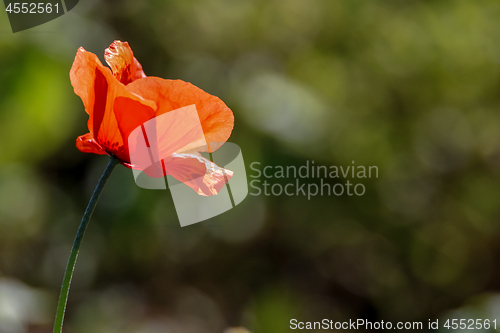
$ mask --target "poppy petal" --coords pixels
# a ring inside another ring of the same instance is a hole
[[[234,124],[234,117],[232,111],[226,106],[224,102],[217,97],[209,94],[190,83],[180,80],[168,80],[155,77],[146,77],[135,81],[126,86],[127,90],[148,100],[154,100],[157,104],[156,116],[187,106],[195,104],[205,137],[207,143],[219,143],[217,146],[213,145],[209,147],[209,151],[214,151],[227,141],[231,134]]]
[[[95,54],[86,51],[81,47],[77,53],[76,57],[70,72],[71,82],[77,95],[81,97],[86,111],[89,115],[88,127],[91,135],[100,146],[107,152],[116,156],[122,161],[127,162],[126,145],[120,132],[116,118],[113,109],[115,99],[119,96],[127,98],[144,106],[137,111],[142,112],[145,108],[156,109],[156,104],[152,101],[147,101],[138,96],[131,93],[114,77],[109,68],[104,67]]]
[[[198,194],[204,196],[210,196],[218,194],[220,191],[233,175],[232,171],[220,167],[214,163],[200,155],[201,154],[175,154],[168,160],[164,160],[165,173],[172,176],[190,187]]]
[[[150,107],[143,104],[136,100],[126,97],[120,96],[115,99],[113,108],[121,135],[125,142],[125,146],[128,146],[129,137],[132,131],[140,126],[154,117],[155,111]]]
[[[125,99],[119,96],[115,102],[115,111],[120,128],[122,128],[122,120],[125,127],[122,131],[122,135],[128,138],[128,146],[130,157],[130,162],[133,168],[145,171],[147,175],[156,178],[165,177],[162,165],[162,160],[170,160],[175,153],[188,153],[200,151],[199,147],[206,147],[205,137],[201,125],[195,105],[192,105],[175,110],[143,122],[135,128],[128,118],[127,114],[135,111],[136,107]]]
[[[137,79],[146,77],[140,64],[134,56],[132,50],[127,42],[115,41],[105,50],[105,54],[104,56],[106,61],[111,68],[115,77],[119,81],[125,85]]]
[[[76,147],[81,151],[85,153],[93,153],[102,155],[107,153],[106,152],[94,139],[91,133],[86,134],[78,137],[76,141]]]

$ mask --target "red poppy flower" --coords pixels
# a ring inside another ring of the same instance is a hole
[[[143,166],[131,164],[129,138],[133,130],[157,117],[186,106],[195,105],[203,133],[209,152],[214,151],[228,139],[234,126],[234,117],[232,111],[217,97],[209,94],[189,83],[181,80],[168,80],[156,77],[147,77],[139,64],[127,42],[115,41],[105,52],[105,59],[111,70],[103,65],[95,54],[79,49],[70,72],[71,82],[77,95],[82,99],[85,109],[89,116],[88,125],[89,133],[78,137],[76,145],[79,150],[86,153],[107,154],[118,158],[122,164],[130,168],[144,170]],[[169,158],[164,158],[161,177],[168,174],[188,185],[201,195],[216,195],[232,175],[231,171],[220,168],[197,152],[178,154],[178,149],[186,146],[186,141],[182,144],[171,142],[160,142],[161,149],[171,152]],[[183,128],[160,128],[156,131],[175,130],[182,134]]]

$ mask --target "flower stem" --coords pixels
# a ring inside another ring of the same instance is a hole
[[[59,298],[53,333],[62,333],[64,317],[71,283],[76,262],[78,255],[79,249],[89,222],[105,184],[114,168],[119,161],[114,157],[111,156],[107,166],[102,175],[93,193],[82,219],[71,251],[64,277]]]

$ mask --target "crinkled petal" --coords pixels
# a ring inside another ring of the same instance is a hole
[[[195,104],[205,137],[207,143],[219,143],[209,147],[209,151],[214,151],[227,141],[231,134],[234,124],[234,117],[232,111],[226,106],[224,102],[217,97],[209,94],[190,83],[180,80],[167,80],[155,77],[148,77],[136,80],[126,86],[129,91],[146,99],[155,101],[157,104],[156,116],[187,106]]]
[[[220,191],[233,175],[232,171],[222,168],[199,154],[175,154],[169,159],[164,160],[165,173],[172,176],[190,187],[198,194],[204,196],[210,196],[218,194]]]
[[[141,65],[133,55],[133,53],[128,43],[119,41],[114,41],[105,51],[105,60],[111,68],[116,79],[125,85],[126,85],[137,79],[146,77],[142,69]]]
[[[91,132],[86,134],[78,137],[76,141],[76,147],[81,151],[85,153],[91,153],[98,154],[103,155],[101,154],[106,154],[106,152],[93,138]]]

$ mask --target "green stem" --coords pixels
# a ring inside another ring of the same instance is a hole
[[[70,255],[64,277],[62,285],[58,304],[53,333],[62,333],[64,317],[71,283],[76,262],[78,255],[79,249],[89,222],[105,184],[114,168],[119,161],[114,157],[110,157],[109,162],[96,187],[89,202],[79,227]]]

